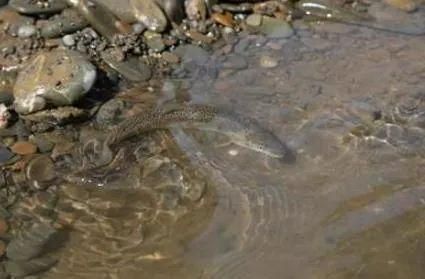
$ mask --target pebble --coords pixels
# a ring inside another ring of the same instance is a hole
[[[151,49],[156,52],[160,52],[165,49],[165,45],[162,39],[162,37],[160,33],[158,33],[150,31],[146,31],[143,35],[145,38],[146,39],[146,43],[149,47]]]
[[[8,148],[4,146],[0,146],[0,165],[4,164],[5,163],[11,159],[14,155]]]
[[[130,0],[130,6],[133,10],[135,16],[137,20],[141,22],[150,30],[156,32],[163,32],[166,28],[168,24],[167,18],[161,9],[158,5],[154,0]]]
[[[132,27],[133,33],[137,34],[141,34],[142,33],[146,30],[146,26],[144,24],[140,23],[136,23],[132,25]]]
[[[125,103],[123,100],[117,99],[111,99],[102,105],[96,115],[96,120],[100,125],[114,123],[122,113],[125,107]]]
[[[25,67],[18,75],[14,89],[15,105],[15,110],[21,114],[27,114],[44,109],[47,103],[58,106],[70,105],[77,101],[89,91],[96,79],[96,68],[83,55],[78,52],[64,49],[58,49],[48,52],[43,52],[38,55],[29,63]]]
[[[135,82],[146,81],[150,79],[152,75],[152,72],[149,66],[142,61],[139,57],[132,56],[127,58],[124,61],[113,52],[106,51],[101,54],[102,58],[111,68],[115,70],[125,78],[131,81]]]
[[[294,31],[290,25],[289,23],[284,20],[279,19],[266,16],[262,16],[262,23],[258,28],[258,30],[269,38],[287,38],[291,37],[294,33]]]
[[[51,141],[48,140],[48,135],[44,134],[35,134],[31,136],[30,135],[30,140],[36,145],[40,153],[45,153],[49,152],[53,149],[54,145]]]
[[[232,27],[236,24],[235,23],[232,17],[232,14],[228,12],[224,12],[226,13],[213,13],[211,16],[212,19],[216,22],[224,26],[231,27]]]
[[[76,43],[73,35],[65,35],[62,39],[63,44],[66,46],[71,47],[69,46],[74,46],[75,44]]]
[[[35,26],[31,25],[22,25],[24,26],[20,26],[17,32],[17,35],[22,38],[27,38],[32,36],[36,34],[37,30]]]
[[[240,70],[244,69],[248,67],[248,64],[246,60],[243,56],[239,55],[232,55],[227,57],[226,61],[222,64],[223,68],[228,69]]]
[[[11,151],[15,153],[15,154],[24,155],[34,154],[37,150],[37,147],[33,144],[29,142],[25,141],[18,141],[11,147]]]
[[[174,53],[180,57],[182,61],[182,63],[193,63],[197,65],[203,65],[207,63],[209,59],[210,56],[208,52],[202,48],[198,46],[192,45],[182,45],[184,46],[179,46],[175,51]]]
[[[262,55],[260,59],[260,66],[264,68],[273,68],[277,66],[278,65],[278,61],[277,61],[271,57],[267,55]]]
[[[59,0],[43,1],[21,0],[10,0],[8,5],[20,13],[30,15],[47,14],[56,13],[61,11],[66,8],[67,5],[65,1]],[[39,1],[43,5],[39,5]]]
[[[204,0],[186,0],[185,3],[185,8],[186,14],[188,19],[192,21],[203,20],[205,20],[207,12],[207,10],[206,5]]]
[[[0,104],[0,129],[6,128],[7,127],[9,123],[9,119],[11,118],[11,115],[8,109],[5,104],[1,103]]]
[[[262,21],[262,16],[258,14],[250,14],[246,19],[246,21],[247,25],[256,27],[261,25]]]
[[[47,21],[45,23],[41,28],[41,32],[40,32],[43,37],[50,38],[56,38],[66,34],[72,33],[82,29],[88,25],[88,23],[85,18],[81,15],[74,9],[65,9],[62,13],[51,18]]]
[[[166,51],[162,53],[162,57],[166,62],[170,63],[175,64],[179,63],[180,59],[178,56],[171,52]]]
[[[15,70],[0,70],[0,103],[5,103],[3,104],[9,105],[13,103],[13,87],[15,83],[17,75],[17,71]]]
[[[56,176],[55,170],[55,166],[53,162],[48,155],[41,155],[32,159],[28,164],[26,168],[26,175],[29,181],[42,182],[49,181],[53,180]]]

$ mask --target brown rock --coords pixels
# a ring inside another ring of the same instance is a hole
[[[387,4],[396,8],[402,10],[406,12],[412,12],[416,10],[417,8],[417,6],[415,2],[411,0],[384,0]]]
[[[34,154],[37,150],[37,149],[36,145],[26,141],[18,141],[11,147],[11,151],[17,154],[22,155]]]
[[[226,13],[213,13],[211,16],[212,19],[216,22],[222,25],[229,27],[233,27],[235,24],[235,23],[232,17],[232,14],[228,12],[224,12]]]
[[[173,53],[167,51],[162,53],[162,57],[166,62],[175,64],[178,63],[179,63],[180,59],[178,56]]]
[[[0,237],[5,235],[8,230],[8,225],[6,221],[7,220],[5,220],[1,218],[0,219]]]
[[[4,255],[6,251],[6,245],[4,241],[0,240],[0,257]]]
[[[185,8],[187,16],[189,20],[205,20],[207,12],[207,10],[206,5],[204,0],[189,0],[185,1]]]
[[[187,34],[191,39],[195,41],[204,43],[209,44],[211,44],[214,40],[214,39],[203,34],[199,32],[192,30],[190,30]]]

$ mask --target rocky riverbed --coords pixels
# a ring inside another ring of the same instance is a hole
[[[0,278],[281,278],[284,273],[290,278],[374,278],[384,273],[389,278],[418,278],[423,269],[411,261],[420,255],[395,234],[403,229],[409,240],[423,244],[421,220],[424,196],[425,114],[423,51],[425,36],[425,8],[423,2],[409,0],[357,1],[305,0],[298,1],[180,0],[10,0],[0,2]],[[236,113],[238,122],[216,122],[204,129],[178,125],[182,117],[200,119],[198,114],[179,116],[180,108],[199,103],[230,109]],[[268,148],[279,140],[295,158],[283,164]],[[135,132],[108,146],[111,135],[135,128]],[[379,237],[386,237],[395,243],[388,246]],[[163,124],[173,111],[178,116]],[[375,250],[367,250],[372,242]]]

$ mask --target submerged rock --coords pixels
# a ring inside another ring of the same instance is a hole
[[[11,147],[11,151],[15,153],[16,154],[23,155],[27,155],[36,153],[37,149],[37,146],[29,142],[25,141],[19,141],[15,143]]]
[[[293,29],[287,21],[267,16],[263,16],[261,21],[261,25],[257,27],[259,31],[265,35],[270,38],[286,38],[291,37],[294,33]]]
[[[10,242],[7,248],[7,255],[8,259],[15,261],[24,261],[32,259],[41,255],[45,253],[49,241],[53,240],[57,234],[57,230],[50,225],[42,223],[35,223],[32,227],[10,241]]]
[[[126,58],[127,59],[121,59],[120,55],[113,51],[106,51],[102,53],[102,58],[111,68],[115,70],[125,78],[131,81],[137,82],[140,81],[145,81],[150,79],[152,75],[152,72],[149,66],[145,64],[142,60],[135,56]]]
[[[117,99],[111,99],[101,106],[96,116],[96,120],[100,125],[114,123],[122,113],[125,107],[125,104],[123,100]]]
[[[88,117],[88,112],[82,109],[74,107],[64,106],[66,107],[60,107],[55,109],[39,111],[34,113],[22,116],[22,118],[31,121],[41,123],[51,123],[54,125],[61,125]]]
[[[56,176],[54,163],[49,156],[45,155],[41,155],[32,159],[28,164],[26,168],[26,175],[28,180],[34,183],[39,187],[39,183],[53,180]]]
[[[47,270],[53,266],[58,260],[51,257],[44,257],[44,258],[29,260],[31,261],[8,261],[5,263],[6,271],[15,278],[22,278],[22,277],[42,272]]]
[[[75,51],[59,49],[49,52],[44,52],[35,57],[18,75],[14,89],[15,105],[15,110],[21,114],[26,114],[41,110],[45,108],[47,104],[58,106],[68,105],[72,104],[86,94],[93,85],[96,78],[96,68],[81,54]]]
[[[416,10],[417,9],[417,5],[415,1],[409,0],[385,0],[386,3],[394,7],[404,11],[407,12],[412,12]]]

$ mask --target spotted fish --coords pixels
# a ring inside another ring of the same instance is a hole
[[[278,138],[272,133],[261,126],[256,120],[237,114],[232,111],[207,105],[187,105],[180,106],[169,111],[154,110],[133,116],[125,120],[110,130],[106,142],[108,145],[112,145],[132,136],[145,132],[160,129],[166,129],[172,127],[179,126],[185,128],[194,128],[204,130],[212,131],[226,135],[232,143],[266,155],[275,158],[279,158],[286,162],[294,162],[295,157],[292,151]]]

